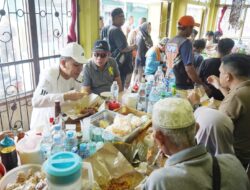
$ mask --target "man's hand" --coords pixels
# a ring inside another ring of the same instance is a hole
[[[194,90],[192,90],[188,95],[188,97],[187,97],[191,104],[193,105],[200,104],[200,97],[198,93]]]
[[[64,94],[64,99],[65,101],[69,100],[74,101],[80,99],[86,95],[87,94],[74,90],[67,92]]]
[[[2,140],[5,136],[6,135],[7,135],[12,138],[14,138],[14,136],[13,132],[9,131],[2,131],[4,132],[0,132],[0,140]]]
[[[212,75],[207,78],[207,82],[212,85],[217,89],[220,89],[220,85],[219,78],[217,77],[218,76]]]

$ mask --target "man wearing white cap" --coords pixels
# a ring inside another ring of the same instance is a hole
[[[164,154],[170,156],[166,162],[164,167],[154,171],[151,174],[143,186],[143,190],[178,190],[183,189],[187,190],[202,189],[210,189],[233,190],[237,189],[246,190],[250,188],[249,180],[244,169],[239,161],[235,156],[228,154],[221,154],[213,158],[207,151],[204,145],[196,145],[195,140],[196,127],[198,126],[195,121],[193,114],[193,109],[188,101],[180,98],[168,98],[159,101],[154,105],[152,118],[153,120],[154,138],[160,149]]]
[[[47,125],[49,121],[49,117],[54,116],[54,104],[55,100],[59,100],[62,105],[66,101],[74,101],[82,98],[84,94],[80,92],[81,84],[82,81],[78,79],[83,68],[83,64],[87,63],[82,46],[75,42],[67,44],[61,51],[61,56],[59,65],[54,66],[46,70],[40,74],[39,82],[37,87],[33,95],[32,102],[33,109],[30,128],[33,129],[39,126]]]

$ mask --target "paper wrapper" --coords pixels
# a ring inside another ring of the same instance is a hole
[[[116,149],[112,144],[109,143],[105,144],[103,148],[99,150],[92,156],[84,160],[91,163],[93,168],[94,178],[97,183],[100,187],[95,187],[95,189],[110,190],[128,190],[133,189],[142,181],[143,177],[143,175],[137,172],[123,155],[123,154]]]
[[[97,95],[92,93],[93,94],[91,94],[80,99],[81,100],[67,102],[61,106],[62,112],[66,113],[68,117],[72,120],[75,120],[83,118],[89,116],[89,114],[81,114],[80,111],[86,108],[95,108],[97,112],[103,103],[105,101],[102,99]]]

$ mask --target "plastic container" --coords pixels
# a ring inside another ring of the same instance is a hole
[[[86,162],[82,162],[82,160],[77,154],[69,152],[60,152],[50,157],[43,165],[43,170],[45,171],[48,182],[49,190],[82,190],[82,186],[86,188],[86,184],[82,184],[82,170],[83,168],[87,169],[88,173],[88,184],[91,184],[90,185],[91,190],[93,186],[93,172],[91,164]]]
[[[73,149],[77,147],[77,139],[76,139],[74,131],[70,131],[72,130],[66,132],[65,147],[64,146],[65,150],[66,151],[74,152]]]
[[[62,142],[61,141],[61,136],[59,134],[55,134],[53,137],[53,143],[51,149],[51,155],[55,154],[59,152],[64,151],[64,146]]]
[[[42,164],[45,159],[45,157],[43,161],[43,158],[41,152],[42,138],[40,135],[36,135],[31,133],[27,136],[26,136],[19,141],[16,145],[16,148],[19,154],[20,160],[22,165],[25,164]],[[51,143],[53,142],[51,140],[45,139],[46,143]],[[51,148],[52,143],[48,147]]]

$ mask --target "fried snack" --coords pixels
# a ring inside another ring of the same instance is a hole
[[[24,183],[26,179],[26,177],[25,173],[21,171],[21,173],[20,171],[17,175],[16,183]]]
[[[108,186],[102,186],[100,187],[104,190],[125,190],[133,189],[140,183],[141,179],[141,175],[140,175],[137,173],[128,173],[116,179],[112,179],[107,185]]]

